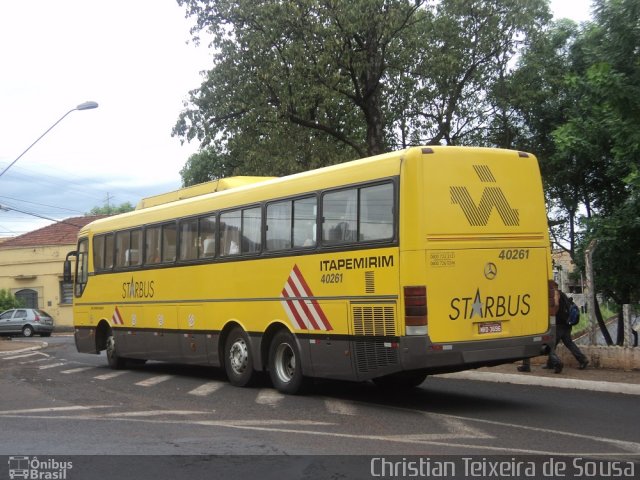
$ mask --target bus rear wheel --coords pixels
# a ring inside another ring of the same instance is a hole
[[[126,359],[119,356],[117,352],[116,342],[114,334],[112,329],[109,329],[107,333],[106,344],[106,353],[108,364],[112,369],[123,369],[126,365]]]
[[[234,386],[243,387],[250,386],[255,377],[253,362],[248,336],[242,328],[236,327],[231,331],[226,340],[224,353],[225,369],[229,382]]]
[[[269,374],[274,387],[281,393],[292,394],[302,393],[307,385],[307,380],[302,373],[301,357],[293,335],[286,331],[280,331],[274,337],[270,345],[269,352]]]

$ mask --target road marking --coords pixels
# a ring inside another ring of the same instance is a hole
[[[160,383],[167,381],[174,377],[171,375],[162,375],[158,376],[152,377],[142,381],[136,383],[136,385],[145,387],[149,387],[154,386]]]
[[[58,412],[79,411],[108,408],[112,408],[112,406],[104,405],[96,405],[94,406],[74,406],[52,407],[38,408],[28,409],[12,410],[0,411],[0,415],[9,415],[27,413],[49,413]]]
[[[474,380],[523,385],[532,385],[548,387],[583,390],[634,395],[640,395],[640,385],[615,382],[581,380],[577,379],[545,377],[538,377],[534,375],[518,374],[511,374],[491,372],[464,371],[450,374],[437,375],[439,377],[455,379]]]
[[[20,362],[19,361],[20,365],[25,365],[42,362],[44,361],[48,361],[51,359],[47,358],[42,358],[38,359],[32,360]]]
[[[103,417],[148,417],[168,415],[180,415],[184,416],[193,415],[205,415],[210,414],[215,412],[213,411],[197,411],[175,410],[169,410],[165,411],[161,410],[150,410],[148,411],[120,412],[109,413],[101,415]]]
[[[198,396],[207,396],[216,391],[224,385],[224,382],[212,381],[214,382],[209,382],[202,385],[188,392],[188,394]]]
[[[17,355],[15,355],[1,358],[4,360],[11,360],[16,359],[29,357],[37,355],[43,355],[47,357],[49,357],[49,355],[39,352],[31,352],[33,353],[29,353]]]
[[[66,374],[70,374],[77,373],[90,370],[94,370],[96,368],[94,367],[78,367],[80,368],[75,368],[73,369],[61,371],[60,373]]]
[[[100,375],[93,377],[94,379],[103,380],[108,380],[122,375],[128,373],[128,371],[124,370],[119,370],[121,371],[116,371],[105,374]]]
[[[357,415],[357,407],[350,403],[344,401],[332,399],[325,399],[324,401],[325,407],[327,411],[334,414],[345,415]]]
[[[57,363],[50,364],[46,365],[43,365],[39,367],[40,370],[53,368],[66,365],[66,362],[59,362]]]
[[[256,398],[255,402],[264,405],[276,406],[286,397],[280,393],[273,389],[261,389]]]

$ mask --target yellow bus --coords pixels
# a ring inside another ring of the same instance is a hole
[[[77,250],[68,255],[65,270],[71,275],[71,258],[75,256],[74,293],[75,342],[79,352],[98,353],[104,350],[112,368],[153,360],[222,367],[232,385],[249,386],[260,371],[268,371],[275,388],[284,393],[297,393],[311,377],[362,381],[371,380],[382,386],[408,387],[420,384],[429,375],[500,364],[546,353],[554,342],[555,326],[550,248],[542,186],[537,160],[533,155],[510,150],[437,146],[417,147],[280,178],[233,177],[143,200],[134,211],[94,221],[80,231]]]

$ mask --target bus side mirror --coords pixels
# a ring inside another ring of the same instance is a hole
[[[69,257],[73,256],[77,256],[77,251],[73,251],[68,253],[64,262],[63,267],[63,282],[66,283],[71,283],[72,281],[72,271],[71,262],[69,258]]]
[[[63,272],[63,282],[66,283],[71,283],[72,279],[71,266],[71,262],[70,260],[66,260],[64,261]]]

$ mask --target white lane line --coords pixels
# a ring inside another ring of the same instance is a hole
[[[216,391],[224,385],[224,382],[212,381],[214,382],[208,382],[188,392],[188,394],[198,396],[207,396],[211,394]]]
[[[39,367],[40,370],[53,368],[66,365],[66,362],[59,362],[57,363],[50,364],[46,365],[43,365]]]
[[[11,360],[16,359],[29,357],[39,355],[43,355],[47,357],[49,357],[49,355],[39,352],[31,352],[33,353],[29,353],[16,355],[4,357],[1,359],[6,360]]]
[[[95,367],[78,367],[80,368],[76,368],[68,370],[61,371],[60,373],[65,374],[72,374],[95,369]]]
[[[124,370],[119,370],[121,371],[116,371],[105,374],[100,375],[93,377],[94,379],[103,380],[108,380],[122,375],[128,373],[128,371]]]
[[[47,413],[58,412],[79,411],[108,408],[112,408],[111,406],[105,405],[96,405],[94,406],[74,406],[52,407],[38,408],[30,409],[10,410],[0,411],[0,415],[10,415],[26,413]]]
[[[350,403],[344,401],[332,399],[325,399],[324,402],[326,410],[330,413],[341,415],[357,415],[357,407]]]
[[[108,413],[100,416],[105,417],[115,417],[119,418],[134,417],[148,417],[172,415],[181,416],[197,415],[201,416],[210,414],[215,412],[213,411],[198,411],[176,410],[151,410],[147,411],[119,412]]]
[[[44,361],[48,361],[51,359],[49,358],[40,358],[38,359],[20,362],[19,361],[20,365],[25,365],[42,362]]]
[[[171,375],[162,375],[158,376],[152,377],[142,381],[135,383],[135,385],[146,387],[149,387],[154,386],[160,383],[167,381],[174,377]]]
[[[259,404],[265,405],[276,406],[286,397],[273,389],[261,389],[256,398],[255,402]]]

